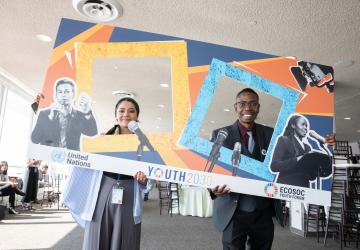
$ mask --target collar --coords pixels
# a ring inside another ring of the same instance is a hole
[[[249,130],[242,125],[237,119],[237,123],[240,134],[242,138],[244,138],[248,131],[251,131],[254,139],[255,138],[256,138],[256,126],[255,122],[250,130]]]

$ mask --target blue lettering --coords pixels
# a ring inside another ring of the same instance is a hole
[[[148,176],[151,176],[152,172],[154,168],[155,167],[148,166],[148,174],[149,172]]]
[[[185,182],[186,172],[181,172],[183,171],[180,172],[179,181]]]
[[[178,171],[176,170],[172,171],[174,172],[174,175],[173,180],[176,180],[176,178]]]
[[[166,179],[170,179],[171,175],[171,172],[173,171],[166,169],[165,176]]]

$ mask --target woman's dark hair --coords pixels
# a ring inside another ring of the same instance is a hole
[[[116,104],[115,109],[115,118],[116,116],[117,110],[119,105],[124,101],[126,101],[130,102],[134,105],[137,112],[138,117],[139,116],[140,110],[138,103],[133,99],[128,97],[123,97],[125,98],[121,98]]]
[[[299,118],[303,118],[303,116],[299,115],[293,115],[289,120],[286,128],[285,129],[284,133],[282,134],[285,136],[290,136],[294,134],[294,130],[292,126],[293,125],[295,125]]]
[[[0,166],[5,165],[6,165],[8,169],[8,163],[5,161],[1,161],[0,164]],[[7,175],[7,170],[6,170],[1,173],[1,174],[6,175]],[[1,169],[0,171],[2,171]]]

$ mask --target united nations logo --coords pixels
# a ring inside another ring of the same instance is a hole
[[[154,173],[155,177],[158,178],[162,177],[163,173],[163,170],[159,168],[157,168]]]
[[[51,154],[51,158],[54,162],[58,162],[60,163],[64,162],[64,161],[66,157],[66,153],[64,151],[60,151],[56,150],[55,152],[54,150]]]
[[[279,190],[279,188],[273,183],[269,183],[267,184],[266,184],[264,188],[264,193],[265,191],[266,196],[272,198],[276,196]]]

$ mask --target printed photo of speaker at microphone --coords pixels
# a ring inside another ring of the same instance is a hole
[[[322,189],[322,180],[330,178],[332,174],[332,152],[324,137],[320,135],[315,131],[311,129],[309,120],[304,116],[300,114],[293,114],[289,119],[281,135],[277,137],[270,165],[270,171],[274,174],[276,174],[276,178],[274,182],[284,184],[309,188]]]

